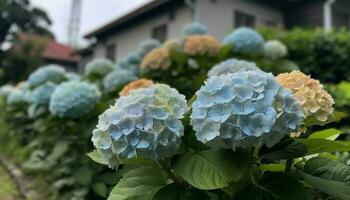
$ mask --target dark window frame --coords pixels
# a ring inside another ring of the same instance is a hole
[[[256,23],[256,16],[250,14],[239,10],[234,10],[233,15],[234,13],[234,26],[235,28],[243,26],[248,27],[254,27]]]
[[[167,24],[163,24],[156,26],[153,28],[152,27],[151,37],[160,41],[160,42],[164,42],[167,38],[168,34],[168,28]]]
[[[113,43],[109,44],[107,44],[106,47],[106,52],[105,54],[106,58],[114,62],[116,59],[116,57],[117,45]]]

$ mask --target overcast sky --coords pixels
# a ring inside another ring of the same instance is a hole
[[[95,29],[108,22],[148,2],[152,0],[82,0],[83,5],[82,6],[81,20],[80,33],[81,37],[88,32]],[[45,10],[49,15],[53,23],[50,29],[55,35],[57,40],[64,43],[67,43],[67,30],[69,19],[70,9],[70,5],[72,0],[31,0],[32,4]]]

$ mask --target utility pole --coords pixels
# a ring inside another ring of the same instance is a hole
[[[70,16],[69,20],[68,29],[68,40],[69,46],[73,48],[77,48],[78,46],[79,39],[80,23],[81,12],[82,2],[81,0],[71,0]]]

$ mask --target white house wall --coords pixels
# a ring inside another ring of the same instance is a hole
[[[163,24],[167,24],[167,38],[179,38],[183,26],[192,21],[193,16],[191,10],[187,7],[179,7],[175,12],[175,18],[171,21],[169,18],[169,13],[165,13],[146,20],[142,23],[137,24],[105,39],[105,41],[98,41],[94,50],[94,57],[105,57],[106,53],[106,46],[109,44],[116,44],[116,59],[119,59],[125,56],[130,52],[134,50],[140,43],[149,38],[151,38],[152,29],[158,26]]]
[[[200,21],[207,26],[210,34],[221,40],[222,38],[234,28],[234,11],[236,10],[255,16],[256,24],[264,24],[268,21],[273,21],[279,24],[283,25],[283,14],[279,11],[265,4],[256,3],[246,0],[197,0],[197,8],[200,12]],[[169,13],[164,13],[144,20],[144,22],[137,24],[115,34],[98,41],[94,49],[94,58],[101,57],[105,57],[106,53],[106,46],[110,44],[115,44],[116,46],[115,58],[119,59],[125,56],[132,51],[143,41],[151,37],[152,28],[163,24],[167,24],[167,38],[178,38],[184,25],[192,22],[193,18],[192,10],[186,5],[175,10],[175,18],[171,21],[169,17]]]
[[[273,21],[279,24],[283,25],[283,13],[280,11],[271,7],[266,4],[257,3],[246,0],[197,0],[197,8],[199,11],[199,20],[203,23],[208,27],[209,33],[220,39],[224,37],[228,33],[233,30],[234,26],[234,11],[239,11],[254,16],[257,24],[266,24],[267,21]]]

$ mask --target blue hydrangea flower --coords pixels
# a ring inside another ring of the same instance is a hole
[[[263,50],[264,40],[262,36],[254,30],[250,28],[244,27],[235,30],[228,35],[224,38],[223,42],[226,46],[228,44],[233,45],[233,48],[234,52],[243,54],[247,55],[254,54],[258,54],[262,53]]]
[[[51,96],[56,88],[56,84],[52,83],[53,82],[49,82],[39,86],[32,90],[33,91],[27,90],[25,93],[25,97],[26,101],[30,104],[39,105],[48,105],[50,100]]]
[[[193,22],[195,23],[188,24],[184,27],[182,31],[182,35],[186,37],[188,36],[195,35],[203,35],[208,33],[208,30],[206,26],[198,22]]]
[[[92,140],[95,147],[103,153],[112,167],[115,160],[139,157],[150,159],[162,158],[172,156],[178,148],[181,142],[180,138],[184,133],[184,128],[181,120],[188,109],[186,101],[184,96],[178,93],[178,91],[166,85],[160,84],[156,84],[147,88],[142,88],[134,90],[126,96],[122,96],[117,100],[115,105],[108,109],[99,116],[99,121],[97,127],[93,132]]]
[[[137,78],[134,74],[129,71],[118,69],[119,70],[114,70],[114,71],[110,73],[104,78],[103,83],[104,88],[107,93],[112,92],[117,90],[122,89],[122,87],[128,83],[137,79]]]
[[[281,58],[287,55],[287,48],[283,43],[278,40],[269,40],[271,41],[267,41],[264,45],[264,56],[271,59],[276,59]]]
[[[6,99],[7,105],[16,105],[20,104],[25,103],[25,100],[23,91],[18,89],[13,89],[9,94],[7,97],[7,101]]]
[[[81,77],[79,74],[73,72],[69,72],[65,74],[67,75],[66,76],[68,80],[73,81],[73,80],[78,81],[82,78]]]
[[[141,53],[137,51],[136,51],[129,53],[126,58],[127,62],[130,64],[139,64],[141,62],[142,58]]]
[[[6,99],[11,92],[15,89],[15,87],[11,85],[4,85],[0,87],[0,96],[4,97]]]
[[[256,65],[255,63],[242,60],[234,59],[228,59],[224,61],[223,61],[218,64],[215,65],[212,69],[208,71],[208,76],[217,76],[230,73],[234,73],[242,71],[249,71],[256,70],[260,70]]]
[[[108,73],[112,71],[114,68],[114,64],[110,61],[106,59],[100,58],[96,59],[95,59],[90,62],[86,64],[85,69],[85,75],[91,75],[103,77],[104,76]]]
[[[65,72],[64,68],[58,65],[48,65],[39,68],[36,70],[31,74],[30,75],[27,81],[30,86],[37,86],[47,82],[58,83],[62,82],[62,81],[66,80]]]
[[[49,109],[52,114],[61,118],[65,118],[76,119],[85,115],[92,111],[100,100],[101,94],[98,89],[95,85],[84,82],[72,81],[68,81],[70,82],[65,82],[59,85],[53,93],[49,105]]]
[[[292,93],[278,84],[275,80],[273,75],[260,71],[250,71],[233,73],[219,76],[213,76],[209,78],[196,94],[197,98],[192,105],[191,124],[196,132],[196,136],[199,141],[218,147],[229,147],[233,148],[240,147],[257,146],[258,144],[272,146],[285,136],[298,129],[304,117],[303,110],[293,97]]]
[[[138,52],[142,59],[148,52],[150,52],[152,50],[161,46],[161,43],[157,40],[153,39],[149,39],[145,41],[140,44],[137,51],[138,51]]]
[[[140,69],[139,64],[141,63],[132,63],[136,60],[132,60],[131,58],[127,59],[129,58],[126,58],[122,59],[118,62],[116,66],[116,70],[124,70],[128,71],[132,73],[136,76],[138,76],[140,73]]]

